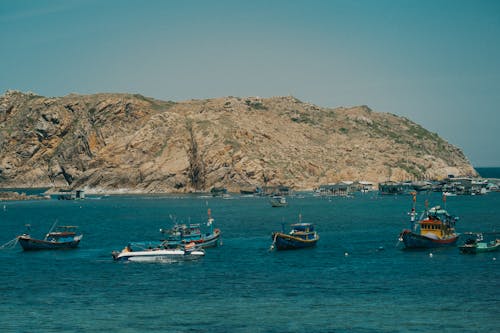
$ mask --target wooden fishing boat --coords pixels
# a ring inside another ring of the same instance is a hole
[[[83,236],[82,234],[76,234],[75,230],[79,227],[75,226],[57,226],[53,225],[53,226],[43,239],[34,238],[28,233],[26,233],[17,237],[17,238],[24,251],[37,250],[69,249],[75,248],[78,246]]]
[[[221,233],[220,229],[214,227],[214,220],[211,216],[211,210],[208,208],[208,217],[206,225],[208,227],[208,231],[202,233],[200,224],[176,224],[170,229],[159,229],[165,235],[161,245],[164,247],[176,247],[180,245],[187,244],[192,242],[202,248],[217,247],[221,242]]]
[[[500,249],[500,239],[496,239],[491,241],[484,241],[483,233],[479,233],[474,235],[477,237],[467,239],[463,245],[459,246],[460,253],[465,254],[475,254],[479,253],[492,252],[496,251]]]
[[[273,232],[272,234],[273,244],[271,245],[271,249],[284,250],[306,248],[315,246],[319,239],[319,236],[315,230],[313,224],[309,223],[297,223],[291,225],[291,229],[288,234],[283,230],[280,232]]]
[[[174,262],[195,260],[205,256],[205,251],[197,246],[193,243],[186,244],[185,246],[179,246],[176,248],[155,247],[157,248],[133,248],[130,242],[121,252],[113,251],[112,256],[115,261],[149,262]]]
[[[414,205],[410,213],[411,219],[411,225],[410,229],[405,229],[400,233],[399,240],[404,243],[405,248],[409,249],[416,248],[431,248],[451,246],[455,246],[459,237],[459,234],[455,232],[455,225],[458,220],[458,217],[451,216],[447,211],[440,206],[436,206],[425,210],[418,221],[415,221],[416,214],[415,207],[416,198],[414,193],[413,199]],[[442,200],[446,200],[445,196]]]

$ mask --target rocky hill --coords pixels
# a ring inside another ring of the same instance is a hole
[[[375,112],[365,106],[346,108],[322,108],[299,100],[293,97],[249,98],[230,97],[179,102],[161,101],[139,95],[123,94],[68,95],[64,97],[51,98],[8,90],[0,99],[0,187],[59,187],[86,188],[98,191],[171,192],[205,191],[213,187],[225,187],[232,191],[264,184],[273,185],[283,184],[299,189],[310,189],[318,185],[343,180],[366,180],[375,182],[394,180],[443,178],[449,174],[473,176],[477,174],[460,149],[407,119],[390,114]]]

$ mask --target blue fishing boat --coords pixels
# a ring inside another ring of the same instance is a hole
[[[314,229],[314,225],[310,223],[297,223],[291,225],[291,230],[287,233],[283,230],[280,232],[273,232],[272,235],[273,242],[271,246],[271,250],[275,248],[278,250],[287,250],[305,248],[311,247],[315,246],[319,239],[319,235],[317,233]]]
[[[187,244],[192,242],[202,248],[217,247],[220,243],[221,233],[220,229],[214,227],[214,220],[211,216],[211,210],[208,208],[208,217],[206,225],[208,227],[208,231],[202,232],[200,224],[176,224],[170,229],[159,229],[164,235],[165,239],[162,239],[162,246],[171,247],[177,247],[178,245]]]
[[[399,241],[402,241],[406,249],[419,248],[431,248],[451,246],[455,246],[459,238],[459,234],[455,232],[455,225],[459,218],[451,215],[444,209],[440,205],[427,209],[428,205],[426,201],[426,208],[418,220],[419,221],[415,221],[416,213],[415,207],[416,195],[413,193],[413,207],[410,213],[410,229],[404,229],[400,234]],[[446,202],[446,197],[443,197],[444,202]]]
[[[17,237],[19,243],[25,251],[36,250],[69,249],[76,248],[79,244],[83,236],[82,234],[76,234],[75,230],[78,226],[56,226],[55,223],[43,239],[33,238],[29,233],[25,233]],[[28,231],[30,230],[30,226],[28,224]]]

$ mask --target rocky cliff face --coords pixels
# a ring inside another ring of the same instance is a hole
[[[242,98],[232,97],[186,101],[176,103],[156,100],[139,95],[119,94],[69,95],[58,99],[11,91],[7,91],[0,99],[0,187],[68,187],[110,191],[162,192],[208,190],[213,186],[226,187],[232,191],[264,184],[273,185],[284,184],[299,189],[309,189],[322,184],[345,180],[367,180],[376,182],[394,180],[443,178],[449,174],[470,176],[477,174],[461,151],[408,119],[389,114],[374,112],[365,106],[349,108],[323,108],[288,97],[261,98],[255,97]]]

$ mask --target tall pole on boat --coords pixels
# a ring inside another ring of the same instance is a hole
[[[213,218],[211,216],[211,210],[212,209],[208,208],[207,213],[208,216],[207,225],[208,226],[210,227],[210,232],[212,235],[213,231]]]
[[[46,241],[49,235],[53,230],[57,224],[58,222],[57,218],[56,220],[49,230],[45,237],[45,239]]]
[[[411,229],[412,230],[413,230],[415,221],[416,213],[416,192],[411,192],[412,196],[412,208],[410,213]]]

